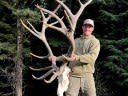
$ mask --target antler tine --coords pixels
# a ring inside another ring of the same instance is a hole
[[[28,24],[33,28],[31,29],[21,20],[20,20],[23,26],[31,33],[42,41],[44,41],[42,42],[46,45],[46,49],[47,48],[50,55],[53,55],[52,51],[48,43],[47,42],[47,41],[44,35],[40,35],[42,34],[36,30],[28,20]],[[35,55],[34,56],[39,58],[40,57],[33,54],[31,55]],[[46,28],[46,27],[45,26],[45,28]],[[33,30],[32,31],[32,29],[33,29]],[[45,30],[44,29],[44,31],[45,31]],[[48,57],[48,56],[47,55],[47,57]]]
[[[59,74],[59,70],[58,72],[52,72],[54,73],[50,79],[48,80],[44,79],[44,82],[49,83],[53,82],[56,78],[58,75],[59,77],[60,72]]]
[[[52,26],[60,22],[56,21],[50,24]],[[63,20],[64,16],[60,19]]]
[[[64,69],[67,64],[67,62],[66,62],[61,65],[63,66],[60,66],[59,70],[55,71],[57,72],[52,72],[54,73],[52,77],[48,80],[44,80],[46,79],[43,80],[47,83],[50,83],[54,81],[56,78],[57,77],[63,73],[64,71]]]
[[[69,20],[69,23],[72,28],[71,27],[72,31],[71,31],[73,35],[75,30],[74,31],[75,27],[76,26],[72,26],[75,24],[73,24],[75,19],[76,19],[72,12],[71,11],[68,7],[68,6],[63,3],[64,2],[60,0],[56,0],[56,2],[57,2],[63,7],[66,12],[66,14],[69,14],[67,15],[66,15]]]
[[[79,4],[80,4],[80,8],[76,14],[74,15],[76,19],[73,21],[74,20],[70,20],[74,22],[72,23],[75,25],[73,25],[75,29],[76,25],[76,24],[79,18],[86,6],[90,4],[92,1],[93,0],[89,0],[83,4],[80,0],[78,0]]]
[[[87,5],[89,5],[92,1],[93,0],[89,0],[83,4],[80,0],[78,0],[79,4],[80,4],[80,8],[78,12],[74,15],[78,18],[79,18],[79,17]]]
[[[41,8],[38,4],[36,5],[35,5],[40,11],[44,21],[43,22],[47,23],[50,18],[51,20],[52,15],[48,15],[48,17],[45,17],[45,13],[41,10],[39,9]],[[53,12],[54,13],[56,13],[61,6],[59,4]],[[46,29],[48,27],[46,26],[47,27],[42,26],[42,29]],[[55,24],[57,23],[56,21]],[[43,32],[45,32],[44,30]]]
[[[20,19],[22,25],[31,33],[35,36],[39,38],[40,40],[41,38],[39,36],[40,33],[37,31],[35,31],[34,26],[33,28],[32,23],[31,25],[29,21],[27,21],[30,26],[34,29],[34,31],[31,29]]]
[[[51,11],[51,12],[56,13],[59,9],[61,7],[60,3],[54,10],[55,11]],[[41,8],[38,4],[34,5],[39,9]],[[47,18],[48,20],[53,16],[49,15]],[[45,16],[44,15],[42,16],[46,18]]]
[[[55,1],[58,2],[67,12],[70,17],[73,18],[73,14],[72,13],[70,9],[69,11],[69,8],[62,2],[64,1],[58,0]]]
[[[53,12],[54,13],[56,13],[59,9],[61,7],[60,3]],[[50,14],[48,18],[51,18],[52,16]]]
[[[71,28],[71,30],[73,30],[72,25],[72,23],[70,17],[68,15],[67,11],[64,10],[64,12],[69,22],[69,24]]]
[[[38,69],[32,67],[28,67],[32,70],[35,71],[42,71],[47,70],[52,68],[52,66],[47,66],[49,67],[38,68]]]
[[[56,18],[56,19],[59,23],[61,26],[61,28],[60,28],[56,26],[52,26],[52,24],[49,24],[45,22],[43,22],[44,24],[53,29],[58,30],[58,31],[64,33],[62,34],[66,34],[66,33],[68,29],[65,25],[61,18],[56,15],[56,14],[49,10],[42,8],[39,6],[37,6],[37,8],[49,14],[50,15],[52,15],[52,17]]]
[[[32,76],[34,79],[39,80],[43,80],[44,79],[55,71],[55,69],[52,69],[50,70],[46,73],[43,75],[39,77],[37,77],[33,75]]]
[[[47,56],[38,56],[32,53],[30,53],[31,55],[35,57],[40,59],[44,59],[48,58],[48,54]]]

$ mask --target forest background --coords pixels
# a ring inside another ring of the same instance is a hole
[[[57,80],[49,84],[44,83],[44,81],[37,81],[32,78],[32,73],[39,75],[44,72],[33,73],[29,68],[29,66],[40,68],[46,66],[50,63],[48,60],[40,60],[36,58],[31,56],[30,53],[33,52],[38,55],[47,54],[46,50],[41,41],[35,37],[25,30],[21,24],[20,19],[27,20],[34,24],[37,30],[40,30],[41,24],[41,18],[39,10],[35,6],[35,4],[39,4],[48,9],[54,9],[56,5],[55,0],[2,0],[0,3],[0,96],[56,96]],[[94,19],[95,23],[95,28],[94,35],[100,40],[101,44],[101,49],[100,54],[96,62],[96,70],[95,75],[97,91],[97,96],[128,96],[128,90],[127,92],[128,84],[128,0],[93,0],[91,4],[87,6],[79,19],[76,30],[75,37],[79,37],[82,33],[81,26],[84,19],[89,18]],[[49,30],[46,34],[49,43],[52,48],[55,55],[60,55],[67,51],[69,45],[66,40],[62,35],[57,32],[52,32],[55,30]],[[64,0],[64,1],[74,13],[78,7],[76,0]],[[22,90],[22,92],[17,92],[18,89]],[[81,0],[84,1],[86,0]]]

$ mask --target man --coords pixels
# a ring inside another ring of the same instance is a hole
[[[83,31],[83,35],[79,38],[75,39],[75,53],[73,54],[72,55],[69,60],[70,61],[69,66],[71,69],[71,71],[69,75],[69,79],[70,83],[69,82],[68,90],[66,92],[66,96],[78,96],[79,92],[80,89],[82,93],[82,96],[96,96],[96,91],[94,79],[93,74],[95,71],[95,62],[98,56],[100,49],[100,43],[98,39],[93,35],[92,35],[94,28],[94,21],[91,19],[86,19],[83,23],[82,29]],[[54,57],[54,59],[58,59],[56,58]],[[51,58],[48,59],[51,60]],[[52,59],[53,61],[53,58]]]

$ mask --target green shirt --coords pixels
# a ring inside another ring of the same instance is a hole
[[[69,64],[69,68],[70,66],[71,70],[70,74],[74,76],[80,77],[84,77],[84,74],[87,73],[94,73],[95,69],[94,66],[95,68],[95,62],[98,56],[100,49],[100,44],[99,40],[92,35],[91,35],[87,37],[86,38],[82,37],[75,39],[75,49],[76,47],[75,52],[75,54],[78,55],[79,59],[76,61],[70,62]]]

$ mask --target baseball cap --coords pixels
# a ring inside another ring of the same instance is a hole
[[[88,24],[92,25],[94,28],[94,21],[91,19],[85,19],[83,23],[83,25]]]

